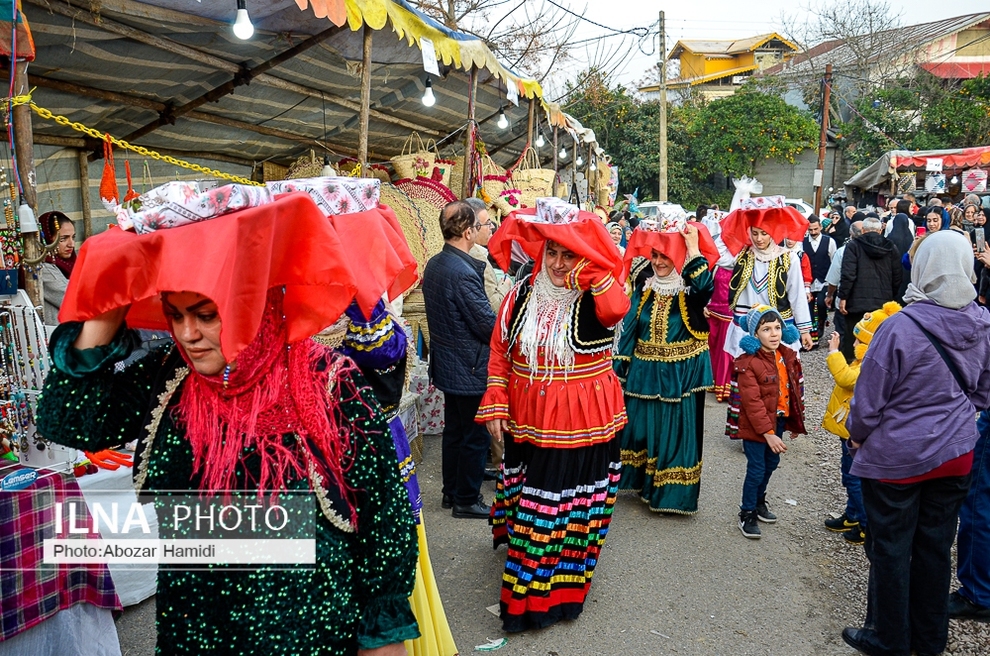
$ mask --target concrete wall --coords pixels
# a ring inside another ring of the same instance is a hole
[[[810,204],[813,204],[814,194],[813,182],[818,156],[817,149],[806,149],[797,156],[794,164],[781,160],[767,160],[757,165],[755,176],[763,185],[763,195],[783,195],[789,198],[799,198]],[[831,145],[827,149],[823,180],[824,191],[823,198],[828,196],[828,188],[833,187],[837,190],[843,189],[843,181],[851,176],[855,171],[854,167],[848,165],[839,150]]]

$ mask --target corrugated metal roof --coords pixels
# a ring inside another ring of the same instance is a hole
[[[761,72],[761,76],[782,76],[800,78],[819,75],[826,61],[833,64],[833,70],[840,75],[843,69],[860,69],[864,66],[883,61],[891,62],[921,50],[930,44],[954,35],[966,29],[990,21],[990,11],[955,17],[916,25],[901,27],[872,34],[824,42],[796,55],[787,62],[773,66]],[[866,49],[870,52],[864,59],[863,54]]]
[[[29,71],[32,76],[125,95],[137,100],[180,106],[233,79],[229,66],[255,67],[308,37],[332,27],[327,21],[299,11],[294,0],[281,0],[260,8],[251,7],[257,33],[249,42],[234,38],[227,23],[178,13],[189,8],[202,12],[219,4],[182,0],[153,0],[175,12],[126,0],[109,0],[100,8],[99,18],[184,46],[226,63],[228,71],[161,49],[148,40],[127,38],[88,23],[89,10],[74,8],[80,15],[73,20],[26,0],[24,10],[36,39],[37,57]],[[357,148],[360,89],[361,34],[342,27],[320,44],[269,71],[271,77],[311,89],[317,98],[254,80],[215,102],[196,108],[208,118],[238,121],[297,135],[303,143],[183,116],[135,141],[147,147],[224,155],[254,162],[270,159],[288,163],[322,142],[325,117],[328,142],[350,150]],[[371,106],[374,111],[369,124],[370,160],[379,162],[399,153],[412,128],[394,124],[389,118],[420,127],[424,137],[445,138],[467,122],[468,73],[441,64],[442,78],[432,80],[437,105],[427,109],[421,102],[425,78],[420,50],[387,29],[374,32]],[[120,138],[159,118],[157,110],[65,91],[40,84],[33,97],[38,105]],[[479,76],[476,117],[483,122],[480,135],[502,164],[515,160],[525,142],[526,102],[515,108],[505,100],[505,85],[484,69]],[[69,128],[34,118],[37,134],[56,137],[82,137]],[[511,125],[505,132],[497,129],[492,118],[503,103]],[[51,0],[51,5],[69,6],[62,0]],[[459,135],[448,143],[463,142]]]

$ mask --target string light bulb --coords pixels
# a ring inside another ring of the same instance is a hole
[[[329,155],[325,153],[323,159],[323,167],[321,172],[321,176],[326,177],[334,177],[336,173],[332,166],[330,162]]]
[[[955,185],[959,183],[959,179],[958,177],[954,175],[950,180],[950,183],[951,185]]]
[[[251,21],[246,8],[245,0],[237,0],[237,9],[235,21],[232,29],[235,36],[242,40],[248,40],[254,35],[254,27]]]
[[[558,155],[560,159],[565,159],[567,158],[567,154],[566,147],[562,146]]]
[[[535,141],[535,144],[537,148],[542,148],[545,144],[545,142],[542,133],[540,132],[537,137]]]
[[[580,167],[581,165],[582,167],[584,162],[582,156],[579,154],[576,161],[576,165]]]
[[[509,124],[504,112],[504,108],[500,105],[499,115],[497,125],[500,129],[504,129],[508,128]]]
[[[427,107],[431,107],[435,105],[436,101],[436,98],[433,91],[431,79],[428,76],[425,83],[425,90],[422,99],[422,104]]]
[[[591,171],[595,171],[597,170],[597,166],[595,160],[593,159],[590,164],[590,167],[589,167]]]

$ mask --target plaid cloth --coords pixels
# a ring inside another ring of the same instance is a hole
[[[80,508],[86,508],[74,477],[57,474],[38,479],[26,489],[17,491],[0,491],[0,642],[36,625],[59,612],[81,602],[90,603],[98,607],[116,610],[122,609],[106,564],[77,565],[47,565],[43,563],[43,539],[55,537],[55,500],[79,499]],[[77,524],[89,524],[88,512],[86,519],[77,518]],[[64,534],[67,538],[67,518],[63,516]],[[4,469],[5,475],[18,469]]]

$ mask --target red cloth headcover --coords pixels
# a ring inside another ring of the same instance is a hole
[[[222,322],[221,347],[227,362],[233,361],[258,333],[269,288],[284,287],[283,309],[287,342],[294,343],[312,336],[338,319],[358,290],[345,251],[333,227],[306,193],[300,192],[279,197],[275,202],[188,225],[139,235],[113,227],[83,243],[59,313],[59,321],[85,321],[113,309],[130,305],[126,320],[130,327],[168,331],[160,300],[161,292],[186,291],[202,294],[216,302]]]
[[[545,245],[548,240],[554,242],[599,266],[610,271],[619,282],[623,282],[623,263],[619,252],[598,216],[590,212],[580,211],[575,221],[563,223],[550,223],[537,220],[537,208],[524,208],[513,212],[504,220],[489,242],[488,249],[502,270],[507,270],[510,265],[512,242],[518,242],[525,252],[535,260],[534,272],[542,271]]]
[[[741,207],[733,211],[721,221],[721,237],[726,247],[732,255],[736,255],[752,243],[749,231],[751,227],[760,228],[769,234],[775,244],[779,244],[786,238],[796,241],[802,241],[809,226],[808,220],[795,209],[785,204],[782,196],[745,199]]]
[[[626,248],[624,259],[624,275],[628,276],[634,258],[638,256],[650,260],[653,249],[665,255],[672,260],[676,272],[681,273],[686,260],[687,250],[681,231],[686,223],[665,225],[661,222],[642,219],[634,231]],[[719,259],[718,249],[706,226],[696,221],[690,224],[698,229],[699,237],[699,249],[711,269]]]
[[[357,286],[356,301],[360,310],[369,319],[376,304],[387,291],[390,302],[417,283],[418,278],[416,261],[410,250],[394,212],[388,206],[380,205],[377,209],[365,212],[331,216],[330,221],[342,243],[346,245],[348,260],[354,273]]]

